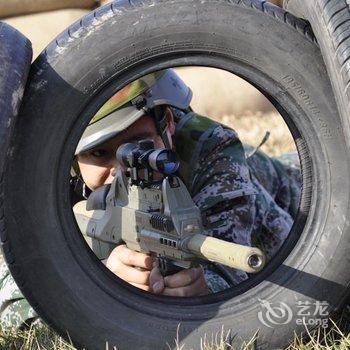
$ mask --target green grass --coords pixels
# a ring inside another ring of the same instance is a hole
[[[337,322],[330,321],[331,326],[327,329],[320,328],[308,333],[308,335],[302,339],[299,335],[295,335],[294,341],[285,350],[343,350],[350,349],[350,307],[348,305]],[[0,349],[13,350],[75,350],[75,347],[58,336],[46,326],[39,327],[33,327],[27,331],[5,332],[0,332]],[[198,341],[198,349],[203,350],[254,350],[255,337],[245,344],[239,349],[233,347],[228,343],[229,335],[222,330],[221,332],[212,337],[206,337]],[[177,345],[177,350],[191,350],[185,345],[181,345],[175,338],[173,343]],[[117,348],[107,346],[102,350],[117,350]]]

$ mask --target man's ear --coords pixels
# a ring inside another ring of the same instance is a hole
[[[167,126],[169,132],[172,137],[175,133],[175,125],[173,113],[170,107],[166,107],[165,116],[166,116]]]

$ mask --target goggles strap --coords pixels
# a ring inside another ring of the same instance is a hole
[[[161,137],[163,141],[165,146],[167,149],[171,149],[171,143],[169,139],[167,131],[168,125],[166,118],[165,108],[162,106],[157,106],[153,108],[154,112],[155,113],[153,113],[157,130],[158,133]]]

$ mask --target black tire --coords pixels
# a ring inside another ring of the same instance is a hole
[[[30,41],[12,27],[0,21],[0,151],[0,172],[2,172],[4,161],[6,157],[7,147],[9,139],[10,131],[15,122],[22,99],[32,59],[32,50]]]
[[[284,346],[293,336],[293,332],[303,331],[305,326],[296,324],[298,301],[306,302],[327,301],[331,312],[341,306],[350,281],[349,240],[349,175],[349,159],[345,143],[348,133],[341,125],[321,54],[307,23],[270,4],[255,0],[236,1],[186,0],[169,1],[152,0],[135,2],[118,1],[90,13],[59,36],[36,60],[31,71],[22,111],[13,135],[1,193],[4,197],[1,239],[6,242],[6,255],[11,271],[22,291],[40,315],[62,335],[69,333],[75,344],[92,349],[103,349],[106,341],[120,349],[167,349],[166,342],[173,346],[179,322],[179,337],[188,347],[199,348],[199,337],[209,337],[222,329],[231,330],[232,342],[237,345],[244,339],[250,339],[259,328],[258,348],[275,349]],[[294,227],[280,253],[260,275],[235,289],[205,297],[191,298],[169,298],[143,293],[115,278],[95,257],[78,231],[71,211],[68,184],[72,156],[83,128],[105,100],[123,85],[153,70],[176,65],[204,65],[227,69],[245,78],[271,98],[286,120],[296,141],[303,169],[303,192],[298,216]],[[259,315],[264,310],[258,299],[287,303],[294,318],[288,323],[284,322],[271,328],[261,323]]]
[[[332,84],[338,107],[345,128],[350,129],[350,120],[349,116],[350,108],[350,5],[348,1],[344,0],[315,0],[311,1],[295,0],[285,0],[284,5],[286,9],[294,14],[303,16],[310,22],[320,46]],[[347,139],[348,146],[350,144],[350,140]]]

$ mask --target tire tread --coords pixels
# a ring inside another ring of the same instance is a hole
[[[350,57],[350,4],[344,0],[328,0],[325,2],[321,0],[317,0],[322,12],[320,17],[324,22],[334,49],[334,58],[338,62],[340,74],[344,85],[344,91],[346,95],[349,88],[350,72],[348,68]]]
[[[91,30],[91,27],[97,27],[101,25],[106,21],[115,20],[125,12],[131,11],[141,6],[147,5],[149,6],[166,1],[162,0],[149,0],[145,1],[137,0],[127,0],[123,2],[113,2],[105,5],[92,11],[81,19],[74,23],[57,37],[54,41],[49,44],[45,50],[41,53],[37,59],[38,62],[43,60],[54,60],[59,54],[59,49],[57,53],[57,47],[64,49],[76,46],[86,35],[87,29]],[[221,2],[244,7],[252,8],[272,17],[292,27],[313,42],[317,42],[310,25],[307,21],[297,18],[279,7],[264,0],[218,0]]]
[[[1,102],[0,100],[1,120],[1,125],[3,128],[3,123],[13,122],[17,115],[13,115],[13,113],[18,113],[18,110],[12,111],[11,103],[8,103],[9,98],[12,94],[21,84],[25,84],[27,78],[32,57],[32,49],[31,42],[16,30],[5,23],[0,23],[0,27],[1,37],[0,35],[1,50],[9,50],[9,55],[14,58],[12,62],[3,59],[7,57],[0,56],[0,68],[3,69],[0,77],[3,83],[0,84]],[[6,227],[6,219],[4,213],[4,170],[8,144],[12,128],[10,128],[0,139],[1,150],[0,171],[0,243],[8,264],[10,265],[14,263],[14,259],[8,239]],[[7,43],[11,43],[11,49]]]

